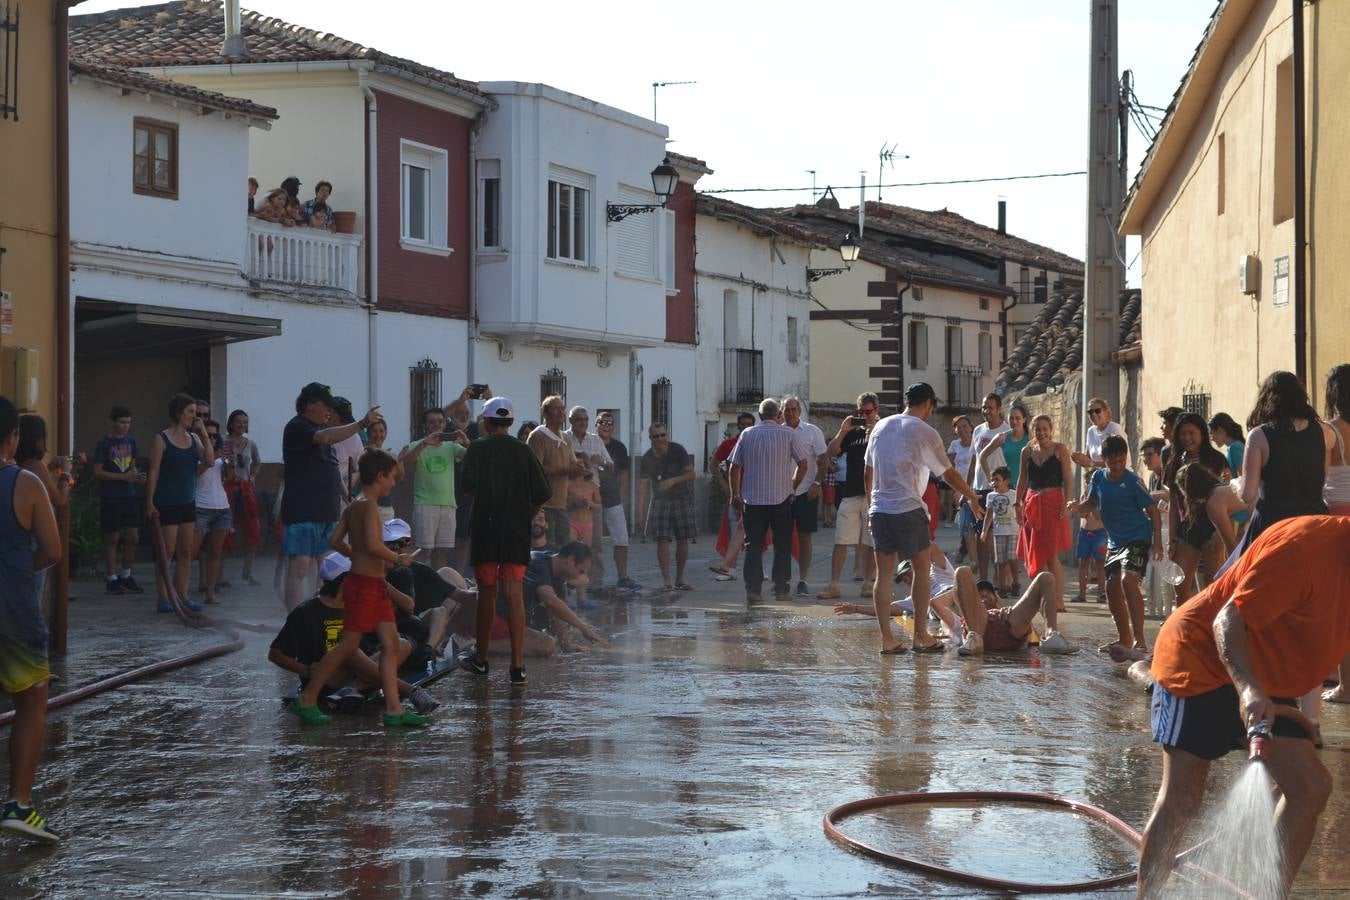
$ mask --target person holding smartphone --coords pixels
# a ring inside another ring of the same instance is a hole
[[[872,596],[875,580],[875,561],[873,556],[871,535],[867,519],[867,499],[864,487],[864,457],[868,436],[879,419],[879,401],[875,394],[868,392],[857,397],[857,414],[843,418],[838,432],[828,446],[825,455],[830,459],[842,456],[846,462],[845,479],[839,486],[841,497],[836,517],[835,543],[831,563],[831,579],[829,585],[817,595],[821,599],[839,599],[842,595],[838,583],[850,546],[864,561],[864,581],[860,596],[868,599]]]
[[[414,489],[413,531],[415,545],[428,554],[431,566],[437,569],[450,564],[451,551],[455,548],[457,525],[457,504],[455,490],[456,467],[468,446],[468,439],[462,430],[448,431],[445,413],[440,408],[430,408],[423,413],[424,437],[405,447],[399,457],[403,465],[413,469]]]

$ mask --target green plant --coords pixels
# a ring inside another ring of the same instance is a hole
[[[96,561],[102,551],[102,540],[99,502],[95,480],[90,477],[82,479],[71,492],[69,506],[69,550],[72,567],[82,562]]]

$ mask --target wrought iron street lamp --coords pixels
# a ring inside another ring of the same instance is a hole
[[[845,263],[844,267],[819,269],[807,268],[806,271],[808,282],[814,282],[828,276],[850,270],[852,263],[859,258],[861,247],[852,232],[846,234],[839,248],[841,259]]]
[[[645,213],[665,207],[665,203],[675,191],[679,180],[679,172],[671,165],[668,156],[651,173],[653,191],[659,201],[655,204],[628,204],[606,203],[607,221],[611,223],[620,221],[631,215]]]

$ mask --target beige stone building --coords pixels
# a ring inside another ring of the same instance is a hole
[[[1147,349],[1147,367],[1141,391],[1145,411],[1178,404],[1207,413],[1223,410],[1242,421],[1251,408],[1260,380],[1275,370],[1299,371],[1297,279],[1306,275],[1304,373],[1317,403],[1327,369],[1350,358],[1350,327],[1344,286],[1350,262],[1341,245],[1350,181],[1342,156],[1350,145],[1350,122],[1343,113],[1350,88],[1350,8],[1339,2],[1305,6],[1307,204],[1302,212],[1296,203],[1294,31],[1290,3],[1273,0],[1231,0],[1218,6],[1130,193],[1121,223],[1122,233],[1142,236],[1143,342]],[[1296,217],[1306,213],[1308,263],[1301,274],[1295,242]]]

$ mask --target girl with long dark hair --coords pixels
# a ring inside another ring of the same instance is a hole
[[[1183,519],[1184,499],[1177,485],[1177,475],[1182,466],[1189,464],[1204,465],[1216,481],[1226,481],[1231,477],[1226,456],[1212,445],[1207,424],[1199,414],[1191,412],[1178,417],[1173,428],[1174,446],[1164,470],[1163,482],[1169,493],[1170,556],[1183,569],[1183,580],[1177,587],[1176,604],[1180,605],[1196,593],[1196,575],[1201,559],[1205,560],[1207,573],[1212,579],[1223,562],[1222,545],[1217,536],[1215,525],[1205,516],[1194,517],[1188,522]]]
[[[156,434],[151,443],[146,516],[162,529],[165,552],[174,562],[173,582],[178,594],[188,609],[199,612],[202,607],[188,599],[192,552],[194,548],[196,513],[195,499],[198,475],[213,463],[214,453],[202,419],[198,417],[194,399],[188,394],[178,393],[168,403],[169,427]],[[158,612],[173,613],[173,607],[165,590],[166,585],[161,584]]]
[[[1219,480],[1208,467],[1198,462],[1184,464],[1177,474],[1177,487],[1183,502],[1181,524],[1183,531],[1193,530],[1205,520],[1209,521],[1222,543],[1225,556],[1237,546],[1238,534],[1233,523],[1233,514],[1246,509],[1245,504],[1227,481]]]
[[[256,586],[260,582],[252,575],[257,550],[262,544],[260,507],[255,493],[255,480],[261,468],[261,459],[256,442],[247,437],[249,418],[245,410],[237,409],[229,414],[226,425],[226,436],[223,443],[229,471],[224,486],[231,508],[233,528],[225,539],[224,554],[234,552],[236,534],[241,538],[243,559],[241,577],[245,583]],[[219,586],[228,586],[228,582],[221,578]]]
[[[1328,375],[1324,393],[1328,423],[1335,431],[1337,440],[1336,457],[1327,470],[1323,497],[1329,514],[1350,516],[1350,459],[1346,449],[1350,444],[1350,392],[1350,364],[1340,364],[1333,368]],[[1346,686],[1350,674],[1350,656],[1340,663],[1338,686],[1323,694],[1323,699],[1335,703],[1350,703],[1350,687]]]

